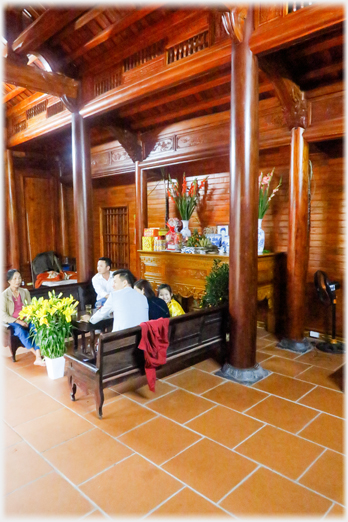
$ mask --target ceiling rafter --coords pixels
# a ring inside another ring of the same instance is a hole
[[[111,25],[100,33],[87,42],[70,55],[66,61],[67,64],[90,51],[92,49],[105,42],[110,38],[114,36],[127,28],[139,20],[145,17],[152,12],[156,10],[160,7],[159,5],[150,7],[135,9],[131,14],[127,15],[117,22]]]
[[[76,18],[82,14],[86,10],[68,10],[48,9],[41,15],[26,29],[15,39],[12,45],[13,52],[25,54],[34,51],[38,48],[51,37]]]
[[[5,95],[3,98],[3,103],[6,103],[17,96],[18,95],[25,91],[27,89],[24,87],[16,87]]]
[[[178,11],[153,25],[142,31],[138,37],[135,37],[133,42],[130,46],[128,39],[117,46],[114,52],[110,52],[107,57],[104,58],[102,64],[97,59],[93,65],[83,66],[81,69],[81,73],[90,73],[95,74],[114,65],[129,56],[137,52],[143,48],[153,44],[166,37],[169,30],[173,30],[175,26],[185,23],[189,23],[197,16],[197,12],[187,11]]]

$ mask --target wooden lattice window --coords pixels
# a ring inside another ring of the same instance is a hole
[[[103,256],[108,257],[112,260],[112,268],[118,269],[121,268],[129,268],[129,245],[128,222],[128,207],[110,207],[101,209],[101,228],[102,248]]]

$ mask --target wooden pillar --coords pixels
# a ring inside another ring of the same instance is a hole
[[[60,230],[61,236],[60,240],[61,244],[61,253],[63,257],[69,257],[67,238],[67,229],[65,209],[65,201],[64,186],[62,182],[59,182],[59,205],[60,223],[61,227]]]
[[[308,204],[308,193],[309,175],[308,171],[309,149],[308,144],[303,136],[304,128],[297,127],[292,129],[291,150],[291,163],[289,185],[289,227],[287,261],[287,297],[288,319],[288,339],[298,342],[303,340],[304,334],[306,282],[308,265],[309,247]]]
[[[135,174],[136,196],[136,250],[142,250],[142,241],[143,231],[147,226],[148,221],[147,210],[147,177],[146,170],[142,170],[139,164],[139,161],[135,161]],[[140,279],[140,256],[137,252],[137,275]]]
[[[16,268],[20,271],[20,257],[19,242],[18,219],[16,200],[16,188],[15,175],[13,163],[12,151],[6,149],[6,163],[7,185],[7,192],[6,196],[7,202],[7,215],[9,226],[9,240],[10,244],[8,245],[9,255],[8,259],[12,268]]]
[[[89,138],[86,128],[86,124],[81,115],[77,112],[72,112],[72,154],[74,205],[76,248],[76,255],[78,278],[78,282],[89,281],[95,272],[93,254],[93,219],[92,196],[91,167],[91,156]]]
[[[231,57],[231,123],[230,146],[230,227],[229,284],[229,311],[231,328],[229,362],[233,367],[243,369],[254,367],[256,360],[257,296],[257,279],[258,275],[257,260],[258,178],[259,131],[258,116],[258,66],[257,59],[250,50],[248,42],[252,31],[252,8],[249,7],[246,21],[243,41],[233,42]]]

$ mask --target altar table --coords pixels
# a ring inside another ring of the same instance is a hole
[[[155,292],[161,283],[166,283],[170,285],[174,294],[178,294],[185,298],[192,297],[199,300],[203,295],[205,290],[205,278],[210,273],[213,263],[213,259],[221,259],[222,262],[228,263],[229,259],[228,255],[196,254],[187,254],[165,251],[156,251],[150,252],[139,250],[140,262],[141,278],[146,279],[150,282]],[[284,253],[271,253],[269,254],[263,254],[258,256],[258,285],[257,298],[259,302],[267,298],[268,303],[267,324],[267,330],[274,333],[276,320],[274,301],[276,297],[275,287],[277,283],[276,271],[278,260]]]

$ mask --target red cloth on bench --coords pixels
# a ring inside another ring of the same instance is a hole
[[[144,351],[145,363],[145,371],[147,378],[149,389],[154,392],[155,391],[156,373],[155,367],[165,364],[166,360],[166,354],[169,343],[168,338],[169,322],[169,318],[159,318],[159,319],[141,323],[140,326],[142,330],[142,337],[138,347]]]
[[[76,279],[77,277],[77,272],[68,271],[64,272],[62,271],[56,274],[58,275],[54,277],[49,277],[49,276],[52,271],[48,271],[38,274],[38,275],[35,282],[35,289],[39,288],[42,284],[42,283],[47,281],[52,282],[61,281],[65,280],[65,275],[70,277],[66,277],[69,279]]]

